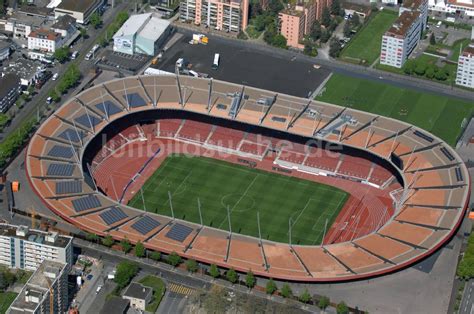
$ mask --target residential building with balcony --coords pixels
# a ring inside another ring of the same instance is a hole
[[[246,28],[248,24],[249,4],[249,0],[182,0],[180,6],[180,20],[183,22],[191,22],[197,25],[205,26],[214,29],[233,33],[237,33]]]
[[[0,224],[0,264],[13,268],[25,269],[31,271],[37,269],[44,260],[50,260],[67,264],[71,267],[73,255],[72,237],[60,235],[56,232],[45,232],[38,230],[30,229],[25,226],[16,226],[5,224]]]
[[[474,89],[474,40],[469,45],[464,48],[458,59],[458,63],[456,79],[456,84],[462,86]]]

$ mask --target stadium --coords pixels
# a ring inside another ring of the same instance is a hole
[[[215,80],[177,76],[136,76],[114,80],[92,87],[68,101],[43,123],[29,143],[26,158],[26,169],[31,185],[50,210],[82,230],[118,240],[126,238],[133,243],[140,241],[149,249],[167,253],[175,252],[184,257],[225,268],[283,280],[314,282],[345,281],[384,275],[409,266],[433,253],[453,236],[465,216],[470,195],[469,176],[464,163],[451,147],[426,131],[400,121],[330,104]]]

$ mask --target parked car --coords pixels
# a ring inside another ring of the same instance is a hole
[[[79,54],[79,52],[78,51],[74,51],[71,56],[72,61],[73,60],[77,58]]]
[[[54,81],[58,79],[59,75],[60,74],[56,73],[52,76],[52,80]]]
[[[94,277],[92,276],[94,275],[91,274],[87,275],[86,279],[89,280],[90,280]]]

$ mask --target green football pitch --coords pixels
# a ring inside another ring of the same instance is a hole
[[[420,127],[438,136],[451,145],[454,146],[462,130],[463,121],[470,118],[474,113],[474,103],[451,97],[422,92],[373,81],[351,77],[340,74],[333,74],[320,95],[315,99],[331,103],[398,119]]]
[[[314,182],[268,172],[209,158],[180,155],[169,155],[159,168],[146,182],[142,188],[143,196],[139,190],[129,204],[133,207],[164,215],[172,216],[168,194],[171,193],[172,206],[175,217],[191,222],[200,223],[198,204],[198,197],[201,205],[201,212],[204,225],[224,230],[229,230],[227,207],[230,213],[232,232],[258,237],[257,210],[259,213],[262,238],[279,242],[289,242],[289,222],[291,217],[291,233],[292,243],[311,245],[320,243],[323,237],[326,220],[329,228],[348,198],[348,194],[340,189]]]

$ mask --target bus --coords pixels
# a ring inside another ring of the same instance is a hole
[[[217,70],[217,69],[219,65],[220,56],[217,52],[214,56],[214,59],[212,67],[213,70]]]

